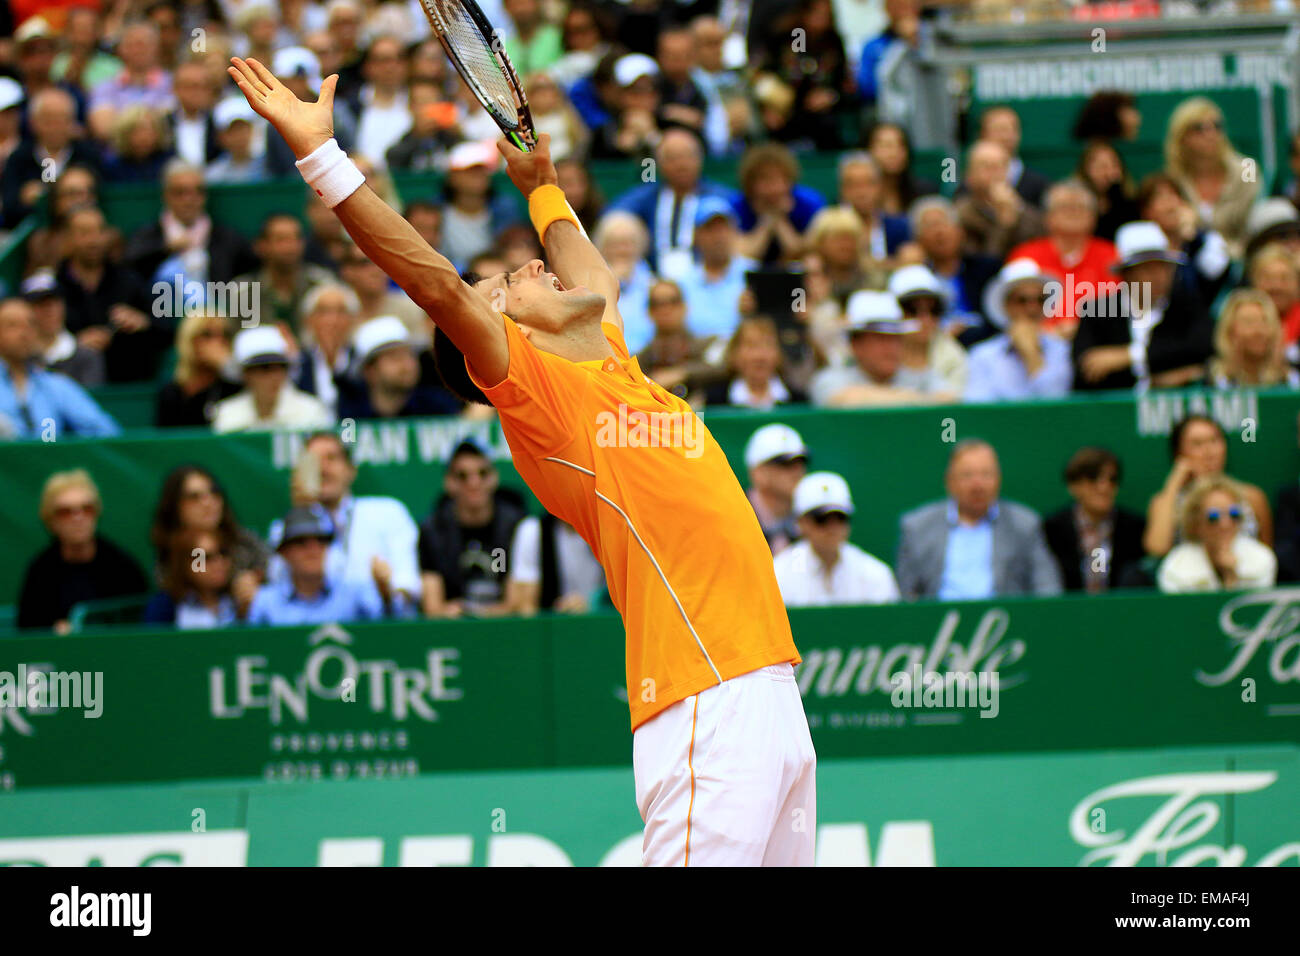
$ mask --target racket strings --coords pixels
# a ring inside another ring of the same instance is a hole
[[[512,127],[518,126],[518,107],[515,91],[491,44],[492,40],[484,36],[478,25],[462,5],[454,0],[424,0],[425,7],[435,18],[460,61],[464,77],[486,108]]]

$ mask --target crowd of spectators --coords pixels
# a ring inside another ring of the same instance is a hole
[[[537,128],[550,135],[562,188],[619,280],[627,344],[650,376],[698,408],[856,407],[1024,400],[1190,386],[1300,388],[1300,135],[1272,194],[1231,140],[1230,121],[1213,99],[1192,96],[1173,111],[1165,131],[1163,168],[1134,182],[1121,150],[1143,121],[1134,96],[1099,92],[1077,116],[1074,174],[1054,182],[1021,156],[1021,115],[1002,104],[971,118],[951,198],[940,194],[941,169],[921,170],[880,69],[929,30],[919,0],[886,0],[883,25],[865,28],[828,0],[664,4],[495,0],[484,5],[527,87]],[[293,155],[235,91],[224,70],[231,54],[258,57],[299,96],[314,97],[325,75],[339,73],[334,132],[376,191],[461,270],[486,275],[518,269],[543,253],[515,197],[500,186],[494,126],[449,64],[415,1],[119,0],[110,3],[26,4],[0,44],[0,228],[36,223],[24,245],[21,283],[0,305],[0,438],[110,437],[121,430],[90,394],[104,383],[155,386],[155,425],[232,432],[287,428],[317,431],[354,419],[486,413],[459,400],[439,379],[429,319],[357,248],[316,195],[266,216],[252,237],[223,225],[216,187],[296,176]],[[1258,580],[1260,553],[1235,541],[1273,545],[1268,499],[1261,490],[1232,483],[1199,434],[1214,422],[1189,420],[1168,481],[1144,521],[1112,508],[1121,463],[1093,448],[1065,471],[1072,507],[1046,520],[999,496],[997,453],[989,445],[961,445],[948,466],[946,500],[904,517],[893,569],[847,545],[853,500],[839,476],[767,471],[771,458],[749,463],[755,508],[782,562],[782,582],[845,561],[818,586],[792,585],[808,601],[860,587],[867,600],[1095,590],[1137,582],[1178,590],[1211,575],[1224,585]],[[345,602],[360,616],[491,614],[590,607],[600,591],[573,530],[536,518],[497,481],[490,457],[465,447],[445,465],[444,496],[418,525],[400,504],[364,527],[399,528],[400,554],[353,546],[348,450],[335,440],[312,484],[338,492],[302,491],[252,568],[233,560],[232,527],[177,524],[155,541],[159,621],[306,618]],[[121,230],[105,214],[104,189],[156,183],[162,210],[142,228]],[[806,184],[800,162],[813,151],[839,154],[833,195]],[[43,560],[98,565],[92,501],[89,538],[54,546]],[[405,173],[437,173],[437,195],[402,202],[393,183]],[[604,196],[589,163],[621,160],[627,187]],[[41,622],[64,621],[82,573],[72,593],[44,599]],[[62,474],[60,487],[97,501],[90,476]],[[708,160],[728,160],[734,180],[706,178]],[[62,528],[52,503],[41,513],[58,543]],[[184,553],[214,554],[212,567],[193,568]],[[493,557],[514,550],[526,555],[516,566]]]

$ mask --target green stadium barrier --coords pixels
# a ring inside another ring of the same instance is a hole
[[[1261,486],[1269,496],[1300,473],[1296,428],[1300,397],[1294,390],[1185,392],[1027,403],[849,411],[783,410],[777,415],[714,411],[704,418],[745,484],[744,445],[756,427],[774,420],[787,421],[801,432],[812,451],[814,468],[841,472],[849,482],[859,507],[852,531],[854,543],[892,563],[900,514],[942,495],[943,466],[955,440],[984,437],[998,448],[1003,460],[1005,497],[1023,502],[1045,514],[1067,503],[1060,471],[1077,447],[1096,443],[1112,447],[1126,466],[1119,502],[1140,512],[1168,474],[1167,434],[1174,423],[1192,411],[1208,412],[1223,424],[1230,437],[1230,473]],[[153,564],[147,537],[152,511],[166,472],[190,460],[208,466],[225,485],[240,522],[261,533],[288,508],[289,473],[302,437],[294,434],[216,436],[201,430],[176,429],[108,440],[0,444],[0,499],[11,504],[0,512],[0,534],[7,548],[0,566],[0,600],[15,601],[28,560],[49,543],[36,511],[42,484],[52,471],[85,467],[99,484],[106,504],[100,530],[136,557],[146,569]],[[442,458],[467,434],[476,435],[500,459],[503,482],[523,489],[497,424],[447,419],[358,423],[352,452],[360,467],[355,493],[395,495],[419,521],[441,492]]]
[[[139,630],[0,641],[0,789],[239,779],[291,782],[505,769],[627,765],[631,758],[622,624],[616,614],[485,621],[400,622],[297,628],[183,632]],[[1300,710],[1300,587],[1232,595],[1170,596],[1147,594],[792,610],[791,623],[803,661],[797,674],[817,751],[825,759],[1294,743]],[[919,685],[910,692],[893,678],[914,671],[974,675],[948,691]],[[31,691],[42,682],[52,687],[47,697]]]
[[[413,779],[369,779],[294,785],[107,787],[0,795],[0,866],[306,866],[323,865],[638,866],[642,833],[630,770],[595,769],[481,774],[449,774]],[[1179,866],[1202,865],[1294,866],[1300,863],[1300,751],[1295,746],[909,760],[819,761],[816,863],[821,866]]]

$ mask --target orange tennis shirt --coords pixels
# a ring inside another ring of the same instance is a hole
[[[509,351],[508,377],[494,387],[485,387],[466,363],[471,378],[497,409],[518,472],[545,508],[578,530],[604,568],[611,598],[623,618],[626,634],[626,679],[632,730],[672,704],[722,681],[777,662],[800,663],[773,568],[773,561],[756,516],[722,450],[689,405],[644,376],[615,325],[602,324],[616,358],[576,363],[536,348],[503,316]]]

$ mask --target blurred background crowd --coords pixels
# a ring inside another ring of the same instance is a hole
[[[492,413],[464,405],[437,378],[427,317],[360,252],[309,189],[247,235],[221,223],[221,187],[293,179],[295,157],[235,91],[224,70],[231,54],[257,58],[304,98],[338,72],[335,135],[375,189],[461,270],[490,276],[544,255],[519,203],[497,177],[496,127],[450,67],[417,3],[364,0],[14,0],[0,18],[0,227],[21,236],[21,276],[0,303],[0,438],[113,437],[121,428],[91,395],[102,384],[156,383],[154,425],[231,432],[286,428],[321,432],[294,473],[293,510],[264,535],[240,527],[229,495],[203,469],[177,470],[159,494],[152,529],[158,565],[144,569],[95,533],[100,498],[90,475],[67,471],[49,478],[40,507],[53,541],[29,566],[19,623],[57,626],[76,601],[155,591],[148,616],[183,626],[586,609],[601,599],[601,575],[584,543],[501,486],[485,451],[464,445],[447,461],[443,494],[419,524],[398,501],[352,497],[349,447],[329,433],[340,421]],[[932,168],[916,161],[912,143],[934,136],[933,104],[900,98],[896,69],[946,16],[1006,25],[1087,11],[1089,4],[925,3],[920,0],[482,0],[525,84],[537,129],[550,134],[562,188],[621,282],[627,343],[647,373],[700,408],[858,407],[1020,401],[1169,388],[1300,388],[1300,134],[1271,182],[1233,142],[1232,119],[1212,97],[1190,95],[1167,117],[1162,168],[1135,178],[1124,155],[1144,123],[1138,97],[1122,90],[1095,91],[1073,119],[1074,173],[1050,178],[1021,157],[1022,115],[1010,104],[955,118],[962,144]],[[756,435],[746,455],[749,489],[791,603],[969,597],[1145,586],[1177,590],[1258,586],[1297,576],[1297,496],[1231,480],[1226,436],[1213,420],[1189,418],[1174,432],[1168,475],[1127,476],[1106,448],[1081,448],[1062,477],[1062,512],[1044,517],[999,498],[998,450],[981,443],[957,445],[945,476],[947,499],[902,517],[900,552],[887,563],[848,544],[853,497],[840,478],[807,468],[815,456],[795,433]],[[103,194],[122,185],[158,191],[162,212],[142,227],[120,230],[106,214]],[[1114,508],[1121,476],[1151,491],[1145,516]],[[809,186],[801,164],[834,154],[834,188]],[[599,161],[625,163],[623,189],[607,194],[590,171]],[[414,173],[437,178],[437,191],[404,201],[394,183]],[[1248,4],[1165,4],[1166,15],[1232,13]]]

